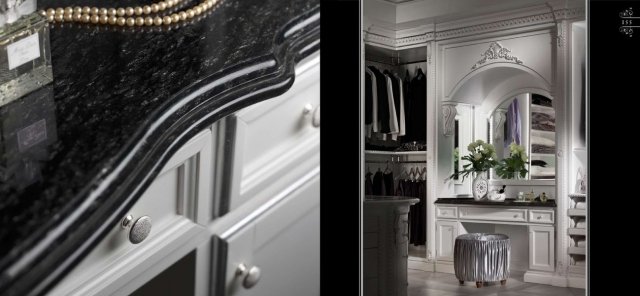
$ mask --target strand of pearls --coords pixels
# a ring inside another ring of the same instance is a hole
[[[51,22],[74,22],[98,24],[104,24],[133,27],[134,26],[158,26],[174,24],[192,19],[197,16],[203,14],[214,7],[220,1],[216,0],[204,0],[198,4],[188,9],[176,12],[169,15],[160,16],[162,15],[151,16],[151,14],[158,14],[176,6],[184,0],[165,0],[149,5],[121,8],[114,8],[82,7],[50,8],[40,13]]]

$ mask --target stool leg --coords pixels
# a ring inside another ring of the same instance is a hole
[[[463,280],[459,280],[460,285],[464,285],[464,281]]]
[[[477,288],[481,288],[483,286],[483,282],[479,281],[476,281],[476,286]]]
[[[506,281],[508,280],[504,279],[506,280],[501,280],[500,283],[502,286],[506,285]]]

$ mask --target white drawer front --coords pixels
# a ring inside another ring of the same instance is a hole
[[[527,222],[527,209],[513,209],[491,208],[482,208],[462,207],[458,207],[460,220],[461,219],[488,220],[497,221],[525,222]]]
[[[529,222],[532,223],[538,223],[553,224],[554,222],[554,211],[550,210],[529,210]]]
[[[439,206],[436,210],[436,217],[441,218],[457,218],[457,207],[443,207]]]
[[[282,95],[251,106],[240,111],[235,114],[230,124],[235,130],[235,135],[233,153],[231,157],[225,157],[224,161],[232,160],[230,176],[231,177],[229,194],[225,198],[230,198],[229,202],[228,211],[232,211],[242,204],[260,195],[268,196],[289,185],[298,174],[293,174],[290,179],[286,173],[298,168],[307,171],[317,164],[307,161],[318,156],[320,139],[319,118],[320,89],[319,78],[319,63],[296,75],[295,82],[289,91]],[[267,186],[276,190],[272,192],[264,192],[263,188]]]
[[[197,225],[197,221],[208,222],[209,202],[205,199],[196,202],[197,196],[210,196],[210,184],[198,181],[210,179],[209,171],[211,156],[211,131],[207,129],[197,135],[180,149],[167,163],[160,173],[128,212],[133,218],[128,229],[123,228],[120,224],[113,226],[109,232],[75,268],[51,291],[49,295],[95,295],[112,294],[115,289],[120,289],[126,285],[128,289],[136,289],[135,285],[127,284],[152,263],[156,262],[201,232]],[[144,216],[149,216],[151,227],[147,237],[137,244],[130,242],[129,234],[137,220]],[[202,205],[201,209],[195,205]]]

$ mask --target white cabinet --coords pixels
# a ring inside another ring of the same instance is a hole
[[[555,243],[555,234],[554,227],[550,226],[529,226],[529,269],[533,270],[548,271],[555,271],[555,259],[554,255]]]
[[[453,261],[453,257],[454,251],[455,240],[458,235],[458,221],[436,221],[436,232],[437,236],[436,241],[437,246],[436,253],[437,260]]]
[[[214,251],[212,287],[214,295],[259,295],[263,296],[312,295],[319,295],[320,265],[319,188],[319,169],[318,167],[304,177],[276,195],[265,207],[259,208],[250,215],[253,219],[246,222],[214,239]]]

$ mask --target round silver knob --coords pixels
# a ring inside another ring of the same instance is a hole
[[[303,107],[303,114],[305,115],[309,115],[313,110],[313,105],[309,103],[307,104]]]
[[[540,220],[541,218],[541,216],[537,216],[537,219]]]
[[[256,285],[259,282],[261,274],[260,270],[257,266],[253,266],[249,268],[243,263],[238,266],[238,267],[236,271],[236,274],[240,276],[245,276],[242,280],[242,286],[247,289],[249,289]]]
[[[516,214],[512,217],[517,218],[518,218],[518,215]]]
[[[314,127],[319,127],[320,125],[320,106],[317,106],[313,114],[312,123]]]
[[[129,233],[129,241],[133,244],[137,244],[145,240],[148,236],[151,230],[152,223],[151,222],[151,218],[148,216],[143,216],[139,218],[133,223],[133,215],[129,215],[125,217],[122,223],[123,228],[130,228]]]

